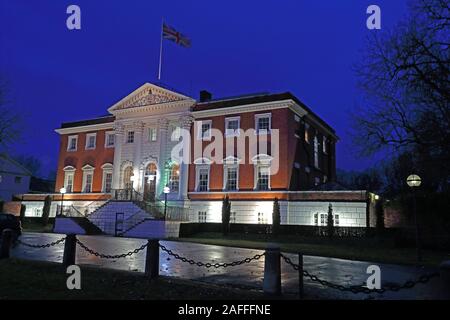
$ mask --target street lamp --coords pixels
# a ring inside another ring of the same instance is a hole
[[[165,186],[163,190],[164,194],[165,203],[164,206],[164,220],[166,220],[167,206],[167,196],[169,192],[170,194],[170,188],[167,186]]]
[[[406,181],[408,186],[412,189],[413,201],[413,213],[415,222],[416,236],[417,261],[420,262],[422,259],[420,242],[419,231],[419,227],[417,215],[415,189],[421,186],[421,178],[417,175],[413,174],[409,176],[408,176]]]
[[[63,207],[64,195],[66,192],[67,191],[65,187],[63,187],[60,189],[61,197],[61,205],[60,216],[64,215],[63,214]]]

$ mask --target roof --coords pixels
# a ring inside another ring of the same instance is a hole
[[[244,105],[279,101],[288,100],[292,100],[308,112],[309,115],[311,116],[322,125],[334,133],[334,129],[323,120],[317,115],[308,107],[296,97],[288,91],[284,93],[270,94],[264,94],[231,98],[220,99],[197,103],[193,108],[193,111],[202,111]]]
[[[100,124],[109,123],[114,122],[115,118],[113,115],[106,115],[108,116],[104,116],[96,118],[71,122],[62,123],[61,128],[61,129],[68,128],[84,126]]]
[[[0,153],[0,172],[8,173],[12,174],[28,176],[31,176],[32,174],[28,169],[5,153]]]

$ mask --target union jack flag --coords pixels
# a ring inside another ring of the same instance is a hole
[[[189,48],[191,45],[191,40],[186,36],[177,31],[172,27],[169,26],[164,23],[163,26],[163,38],[166,39],[170,40],[184,47]]]

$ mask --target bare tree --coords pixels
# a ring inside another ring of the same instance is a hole
[[[4,80],[0,79],[0,148],[6,146],[16,139],[18,133],[17,124],[19,120],[19,116],[12,108],[7,98],[7,85]]]
[[[445,0],[413,0],[410,5],[410,16],[393,30],[376,34],[368,39],[368,43],[364,56],[364,62],[355,67],[359,78],[359,84],[364,94],[364,104],[359,106],[353,117],[353,139],[362,155],[370,155],[387,147],[392,148],[399,153],[414,151],[412,155],[418,155],[421,161],[431,161],[437,164],[449,163],[450,159],[450,27],[449,19],[450,15],[449,2]],[[446,173],[448,178],[448,167]]]

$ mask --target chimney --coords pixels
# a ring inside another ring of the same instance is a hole
[[[201,90],[203,91],[200,91],[200,102],[206,102],[212,100],[212,94],[209,92],[205,90]]]

